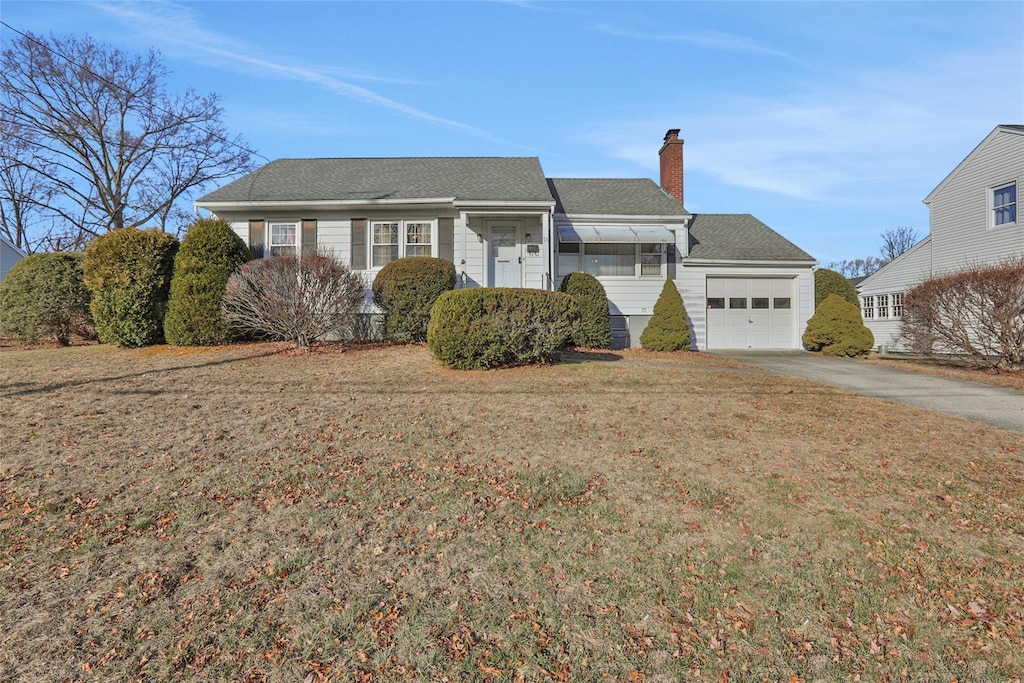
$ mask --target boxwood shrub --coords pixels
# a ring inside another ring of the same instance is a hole
[[[569,294],[575,298],[580,309],[581,320],[573,339],[573,344],[578,347],[606,349],[611,347],[611,319],[607,296],[604,288],[598,279],[589,273],[579,272],[571,272],[564,277],[559,287],[559,291]]]
[[[815,295],[815,307],[819,306],[830,294],[834,294],[859,307],[859,301],[856,290],[846,277],[836,271],[825,268],[819,268],[814,273]]]
[[[94,334],[89,307],[89,292],[84,283],[82,265],[84,254],[77,252],[55,252],[33,254],[19,261],[9,272],[0,286],[0,334],[21,340],[34,342],[45,337],[51,338],[61,345],[68,345],[73,335],[91,339]]]
[[[644,349],[658,351],[671,351],[686,350],[691,347],[692,333],[687,322],[687,310],[673,280],[666,280],[661,293],[653,309],[652,317],[640,337],[641,345]]]
[[[830,294],[816,309],[814,314],[810,319],[802,339],[806,349],[813,351],[820,351],[823,355],[854,357],[866,355],[874,344],[873,334],[863,323],[859,307],[847,301],[837,294]]]
[[[233,339],[231,329],[221,312],[222,300],[228,279],[240,266],[251,259],[250,250],[224,219],[202,218],[191,225],[175,258],[167,312],[164,322],[165,337],[168,344],[182,346],[223,344]]]
[[[403,342],[421,342],[426,340],[431,308],[439,296],[445,292],[454,289],[456,278],[455,266],[446,259],[427,257],[410,257],[396,260],[385,265],[376,276],[372,285],[374,303],[385,312],[384,334],[386,338]]]
[[[91,241],[87,247],[83,264],[83,275],[91,296],[90,306],[100,341],[126,347],[137,347],[163,342],[163,327],[175,257],[179,244],[174,236],[156,229],[119,228],[111,231]]]
[[[442,294],[432,307],[427,336],[428,346],[435,357],[447,366],[458,369],[484,369],[551,361],[557,358],[560,352],[570,346],[580,319],[579,307],[573,297],[565,293],[528,289],[497,288],[455,290]]]

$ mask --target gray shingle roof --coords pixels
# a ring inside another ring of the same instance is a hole
[[[278,159],[251,173],[198,199],[197,203],[215,202],[407,199],[450,197],[468,200],[552,201],[538,157],[401,157],[397,158],[354,158]]]
[[[749,214],[695,214],[690,224],[690,248],[689,257],[697,259],[713,259],[775,261],[816,261],[813,257]]]
[[[688,216],[684,208],[650,179],[643,178],[629,179],[581,178],[552,178],[547,181],[556,202],[556,212],[568,215],[597,214],[649,216]]]

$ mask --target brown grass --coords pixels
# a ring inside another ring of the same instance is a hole
[[[562,680],[1018,680],[1024,665],[1024,461],[1019,434],[759,372],[708,354],[593,353],[569,355],[562,364],[485,373],[446,371],[421,347],[331,348],[295,355],[284,345],[250,345],[180,353],[162,346],[134,352],[98,346],[0,354],[2,388],[0,486],[0,680],[44,680]]]

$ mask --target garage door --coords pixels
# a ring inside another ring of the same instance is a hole
[[[798,348],[795,325],[795,280],[787,278],[709,278],[707,280],[707,349],[787,349]]]

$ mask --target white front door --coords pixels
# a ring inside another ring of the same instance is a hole
[[[522,267],[520,256],[519,231],[519,223],[506,221],[489,223],[489,286],[498,287],[520,287]]]

